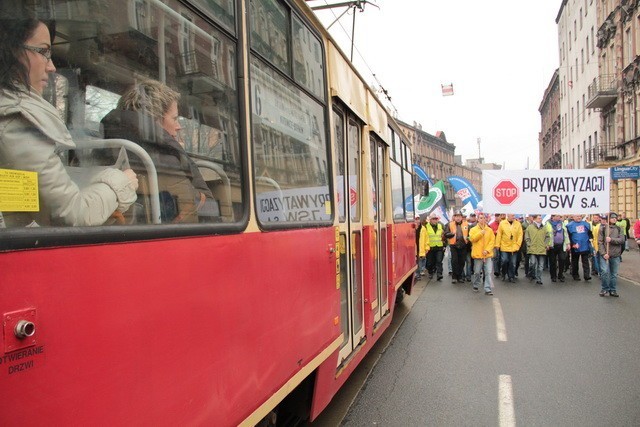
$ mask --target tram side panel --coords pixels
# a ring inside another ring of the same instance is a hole
[[[5,321],[4,345],[0,349],[0,383],[5,392],[0,402],[0,425],[88,425],[97,422],[112,425],[173,425],[196,424],[237,425],[285,384],[339,338],[339,292],[335,285],[335,259],[328,250],[336,242],[333,228],[173,240],[1,253],[0,265],[4,277],[0,286],[0,313]],[[5,325],[17,316],[33,320],[36,334],[21,348],[12,351],[11,331]],[[306,242],[300,251],[299,242]]]
[[[393,230],[389,230],[389,237],[388,242],[393,242],[393,266],[392,281],[396,290],[401,286],[410,295],[414,284],[413,279],[416,268],[415,226],[412,222],[402,223],[394,224]]]

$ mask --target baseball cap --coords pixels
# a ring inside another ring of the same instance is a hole
[[[432,213],[429,215],[429,219],[439,219],[439,217],[436,213]]]

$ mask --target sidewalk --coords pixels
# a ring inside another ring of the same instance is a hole
[[[634,238],[628,241],[630,250],[622,253],[622,261],[619,270],[619,277],[626,279],[640,285],[640,252]]]

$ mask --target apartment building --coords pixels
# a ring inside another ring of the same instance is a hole
[[[588,161],[588,153],[601,144],[600,117],[592,108],[587,108],[589,93],[589,87],[599,76],[597,40],[598,36],[597,13],[598,0],[563,0],[556,18],[558,29],[559,67],[558,72],[558,87],[560,103],[560,147],[562,168],[586,168]]]
[[[596,42],[599,59],[599,73],[590,85],[587,108],[591,109],[600,117],[601,139],[587,155],[587,167],[608,168],[616,166],[635,166],[640,164],[640,138],[638,112],[640,89],[640,15],[640,0],[597,0],[597,23]],[[611,189],[611,208],[637,218],[639,209],[638,202],[638,180],[634,179],[612,180]]]
[[[562,167],[561,134],[561,115],[560,111],[559,80],[559,70],[557,69],[554,73],[543,97],[539,110],[541,117],[541,131],[539,135],[539,150],[540,156],[539,163],[542,169],[559,169]]]

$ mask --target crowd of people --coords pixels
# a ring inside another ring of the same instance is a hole
[[[418,268],[416,274],[418,280],[426,275],[439,281],[443,279],[443,263],[445,252],[449,252],[451,283],[471,282],[473,290],[477,292],[481,286],[486,295],[493,295],[495,277],[507,282],[516,283],[520,266],[524,266],[525,277],[539,285],[543,285],[542,272],[548,268],[552,282],[565,282],[568,275],[575,281],[591,281],[594,275],[599,277],[601,284],[600,296],[620,297],[617,291],[617,275],[623,252],[629,249],[629,239],[634,238],[640,247],[640,219],[633,224],[623,212],[620,216],[613,212],[596,215],[551,215],[543,221],[543,215],[486,214],[478,211],[466,216],[460,211],[455,211],[450,222],[444,225],[437,214],[433,213],[424,218],[416,217],[416,237]]]

